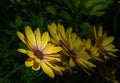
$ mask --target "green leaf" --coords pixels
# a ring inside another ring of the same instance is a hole
[[[56,13],[56,11],[55,7],[51,6],[48,6],[47,9],[47,11],[53,15],[57,14]]]
[[[70,14],[68,14],[70,13],[63,10],[60,12],[60,16],[66,19],[67,20],[72,20],[72,18]]]
[[[84,7],[81,12],[82,13],[86,15],[94,15],[99,16],[104,14],[105,13],[105,9],[109,7],[108,6],[112,3],[114,2],[111,0],[89,0],[85,2],[87,3],[84,4]]]

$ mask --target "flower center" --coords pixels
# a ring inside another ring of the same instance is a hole
[[[37,49],[34,53],[36,54],[34,55],[38,57],[36,58],[43,59],[44,54],[42,52],[38,50]]]

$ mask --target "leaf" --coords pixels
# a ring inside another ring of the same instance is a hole
[[[55,7],[51,6],[48,6],[47,9],[47,11],[53,15],[57,14],[56,13],[56,11]]]
[[[72,20],[72,19],[71,15],[67,12],[63,10],[60,12],[60,16],[66,19],[67,20]]]

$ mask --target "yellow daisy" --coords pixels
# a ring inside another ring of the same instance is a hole
[[[88,40],[83,40],[85,48],[85,50],[90,57],[93,57],[91,58],[98,61],[102,61],[102,59],[100,59],[99,55],[98,48],[96,48],[96,47],[92,45],[91,39],[86,39]]]
[[[25,65],[28,67],[32,67],[32,69],[36,71],[41,69],[39,68],[42,68],[45,73],[51,77],[54,78],[55,76],[54,72],[60,75],[62,75],[62,74],[61,70],[64,69],[56,64],[61,61],[60,55],[57,53],[59,52],[63,49],[62,48],[58,46],[57,47],[54,45],[50,43],[49,42],[49,36],[48,32],[44,32],[41,36],[40,29],[38,28],[33,32],[31,28],[28,26],[26,26],[25,29],[25,35],[22,33],[18,31],[17,32],[18,37],[19,37],[24,44],[26,44],[29,49],[30,50],[22,49],[21,48],[17,50],[20,52],[28,55],[30,57],[25,61]]]
[[[69,63],[71,67],[74,67],[76,64],[80,66],[84,69],[87,69],[85,68],[90,69],[91,67],[95,67],[95,65],[88,60],[91,58],[87,53],[85,50],[84,44],[83,43],[79,37],[76,35],[78,34],[72,33],[72,28],[68,28],[65,32],[64,26],[59,23],[57,25],[54,23],[50,24],[52,25],[48,25],[49,32],[50,32],[52,37],[51,40],[52,42],[56,44],[61,46],[63,48],[63,52],[66,56],[67,54],[69,58],[70,57]]]
[[[100,55],[98,55],[102,58],[107,59],[111,56],[107,56],[110,55],[114,57],[116,57],[116,55],[112,53],[118,51],[118,49],[116,49],[114,44],[112,44],[112,43],[114,39],[114,37],[112,36],[107,37],[107,33],[105,33],[107,32],[103,33],[103,30],[101,26],[98,30],[98,33],[95,28],[94,26],[94,28],[95,42],[95,46],[100,49],[99,50]]]

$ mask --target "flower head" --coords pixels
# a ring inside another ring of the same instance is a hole
[[[32,67],[32,69],[36,71],[39,70],[41,69],[39,68],[42,68],[44,72],[48,75],[53,78],[55,77],[54,72],[56,72],[56,73],[61,75],[62,74],[61,70],[64,69],[56,64],[61,61],[60,55],[57,53],[59,52],[63,49],[62,48],[58,46],[57,47],[54,45],[50,43],[49,42],[49,36],[48,32],[44,32],[41,36],[40,29],[38,28],[33,32],[29,26],[26,26],[25,29],[25,35],[22,33],[18,31],[17,34],[18,36],[24,44],[26,44],[29,49],[30,50],[22,49],[21,48],[17,50],[19,51],[19,52],[27,54],[30,57],[25,61],[25,65],[28,67]]]
[[[99,56],[99,52],[98,51],[99,49],[92,45],[91,39],[86,39],[88,40],[83,40],[84,44],[85,50],[89,56],[93,59],[98,61],[102,61],[102,60]]]
[[[102,58],[107,59],[111,56],[116,57],[115,53],[114,55],[113,53],[119,50],[114,47],[116,46],[112,44],[112,43],[114,39],[114,37],[112,36],[107,37],[107,33],[105,33],[107,32],[103,33],[103,30],[101,26],[98,30],[98,33],[95,28],[94,26],[95,43],[95,47],[99,49],[99,54],[100,52],[99,56]],[[110,55],[110,56],[109,57],[109,55]]]
[[[57,25],[54,23],[50,24],[52,25],[48,25],[48,28],[52,36],[51,41],[56,44],[61,46],[63,49],[63,53],[69,57],[70,58],[69,61],[70,66],[75,67],[73,66],[78,65],[84,69],[87,69],[85,68],[90,69],[91,67],[95,67],[95,65],[88,60],[91,58],[87,53],[85,50],[85,48],[83,42],[77,35],[77,34],[72,32],[72,28],[68,28],[65,32],[64,26],[59,23]]]

